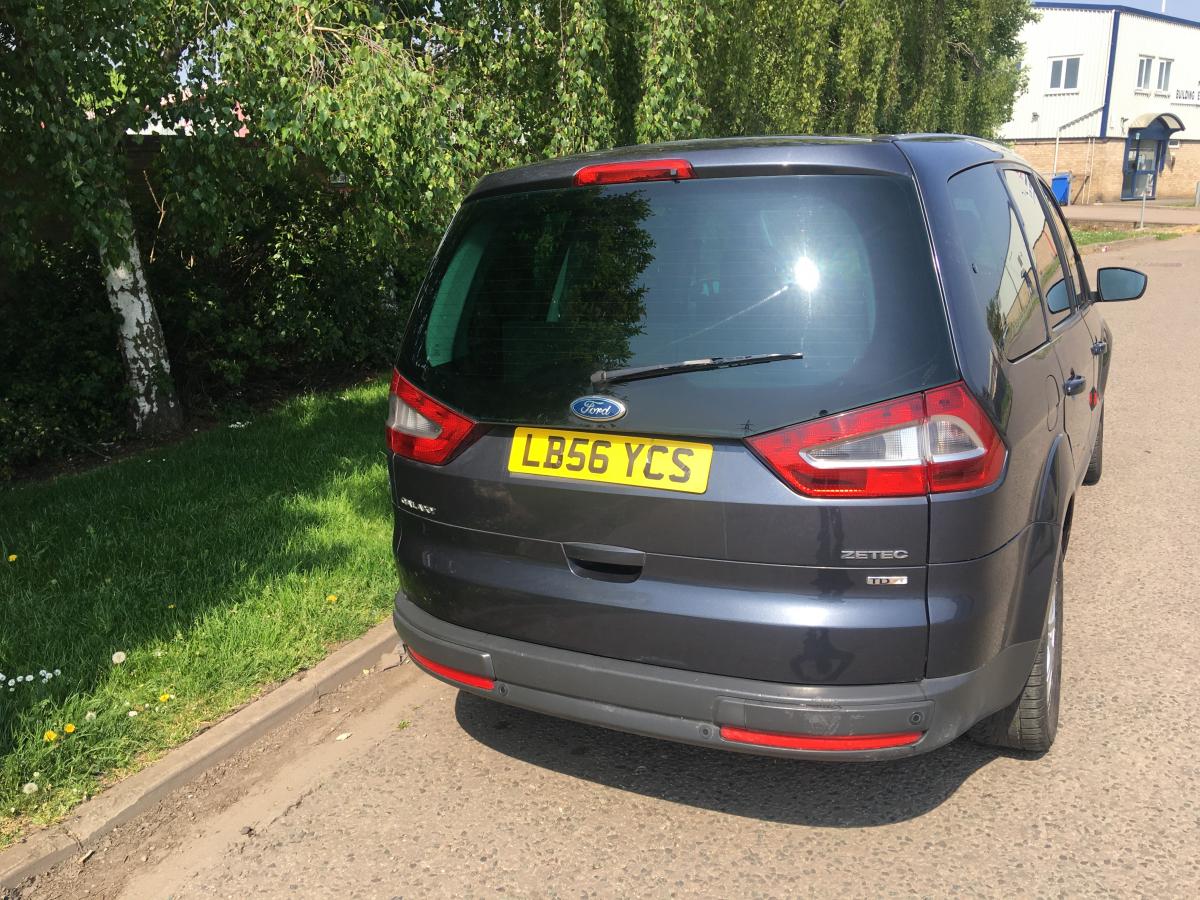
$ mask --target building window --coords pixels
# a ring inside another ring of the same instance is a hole
[[[1152,70],[1154,59],[1148,56],[1143,56],[1139,58],[1137,82],[1137,89],[1150,91]]]
[[[1078,77],[1080,57],[1075,56],[1071,57],[1051,59],[1051,68],[1050,91],[1072,91],[1078,89]]]
[[[1159,61],[1157,81],[1157,90],[1164,93],[1169,91],[1169,86],[1172,63],[1172,60],[1160,59]]]

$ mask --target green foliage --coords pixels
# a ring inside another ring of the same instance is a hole
[[[340,178],[354,189],[344,214],[374,247],[392,251],[427,221],[444,219],[466,186],[463,180],[480,148],[470,142],[487,110],[467,103],[452,81],[438,78],[439,34],[435,28],[383,16],[380,9],[366,2],[263,2],[240,3],[235,16],[215,9],[205,23],[208,55],[219,63],[222,79],[204,94],[196,84],[192,96],[219,112],[244,107],[266,177],[280,178],[306,167]],[[234,151],[220,132],[201,130],[194,136],[195,154],[209,153],[205,170],[215,167]],[[228,205],[230,198],[210,197],[216,206]]]
[[[1032,14],[1027,0],[906,0],[905,4],[878,0],[737,0],[714,5],[715,35],[697,36],[692,46],[711,48],[702,53],[699,75],[711,108],[703,131],[708,134],[803,133],[858,133],[924,131],[966,132],[990,137],[1008,117],[1018,88],[1019,31]]]
[[[831,30],[840,5],[830,0],[740,0],[716,5],[718,19],[711,54],[701,63],[707,96],[714,96],[713,113],[706,131],[733,134],[787,134],[810,133],[822,130],[822,96],[827,77],[826,64],[830,46]]]
[[[0,16],[0,264],[49,271],[55,264],[30,237],[56,224],[71,246],[95,249],[111,265],[127,251],[122,199],[135,208],[144,261],[184,401],[209,400],[261,378],[285,379],[297,372],[384,364],[429,249],[472,182],[489,170],[619,144],[709,136],[809,132],[960,131],[989,135],[1008,117],[1019,82],[1017,33],[1031,15],[1028,0],[677,0],[620,0],[385,2],[381,0],[245,0],[236,4],[195,0],[9,0]],[[115,342],[93,268],[72,266],[56,312],[32,311],[29,297],[19,303],[18,320],[44,332],[19,343],[42,346],[44,358],[97,361],[82,383],[111,387]],[[35,398],[61,392],[60,373],[24,366],[12,374],[5,414],[23,419],[17,439],[6,434],[2,458],[26,460],[63,449],[71,404],[57,399],[34,411]],[[147,174],[127,175],[128,133],[153,124],[178,127]],[[91,411],[70,441],[116,434],[114,414]],[[85,323],[77,330],[50,327],[57,321]]]
[[[883,131],[888,117],[895,112],[900,98],[895,76],[900,52],[900,34],[901,16],[898,5],[887,0],[846,0],[837,23],[834,38],[834,51],[829,55],[828,130],[849,133],[870,133]]]
[[[639,77],[644,86],[636,106],[635,137],[638,144],[702,136],[704,118],[708,111],[701,93],[699,76],[700,54],[708,48],[695,38],[696,33],[707,36],[715,23],[715,17],[708,5],[684,0],[645,0],[645,34],[641,48]]]
[[[337,176],[355,189],[342,215],[377,249],[400,248],[415,232],[438,231],[474,178],[500,166],[625,142],[726,134],[893,130],[965,130],[989,134],[1006,118],[1017,85],[1017,33],[1030,14],[1028,0],[738,0],[722,4],[701,0],[575,0],[533,5],[512,0],[383,3],[376,0],[249,0],[233,5],[185,0],[15,0],[0,21],[0,81],[3,196],[10,221],[32,220],[51,204],[71,222],[78,235],[108,253],[121,251],[121,227],[112,200],[123,196],[123,137],[157,117],[167,127],[186,120],[191,192],[170,213],[226,220],[241,194],[220,189],[234,155],[255,152],[265,176],[278,181],[303,170]],[[10,228],[6,251],[29,251]]]
[[[142,237],[143,267],[160,316],[182,401],[193,415],[206,414],[215,407],[305,385],[339,382],[355,371],[376,371],[388,363],[433,243],[414,236],[404,251],[391,256],[370,253],[367,240],[344,219],[347,198],[308,176],[280,182],[253,178],[258,163],[248,154],[233,168],[231,185],[241,185],[243,203],[225,220],[193,221],[190,214],[164,218],[174,226],[158,228],[159,213],[148,199],[133,207]],[[34,246],[33,261],[16,270],[0,286],[0,359],[0,480],[34,464],[66,456],[97,459],[108,453],[105,444],[126,437],[124,372],[115,344],[116,323],[104,293],[98,258],[73,244],[51,243]],[[174,176],[164,164],[146,173],[157,197],[168,205],[188,181]],[[216,250],[202,249],[205,233],[219,236]]]
[[[549,156],[569,155],[613,145],[615,112],[610,92],[610,80],[613,74],[607,36],[607,23],[604,0],[571,0],[559,25],[561,51],[558,60],[558,75],[554,95],[557,99],[550,142],[546,149]]]
[[[178,88],[177,73],[182,53],[198,32],[198,2],[181,0],[8,0],[0,12],[0,206],[5,217],[0,232],[0,260],[30,261],[35,245],[27,239],[31,229],[49,218],[62,221],[80,243],[98,249],[104,259],[118,263],[126,253],[127,220],[114,198],[122,198],[125,173],[123,143],[127,129],[141,130],[161,108],[160,101]]]
[[[897,131],[937,131],[969,133],[991,136],[1008,119],[1020,83],[1018,68],[1020,49],[1018,38],[1021,27],[1033,17],[1028,0],[914,0],[900,5],[898,86],[902,101],[885,121],[887,129]]]
[[[218,251],[196,254],[200,222],[158,232],[143,261],[152,294],[159,298],[158,307],[181,394],[190,407],[208,406],[254,383],[293,384],[327,380],[346,372],[379,368],[389,362],[413,292],[422,273],[429,246],[412,246],[408,252],[392,257],[370,252],[369,240],[344,215],[350,200],[311,178],[250,182],[244,194],[245,209],[226,225]],[[143,233],[153,234],[153,209],[143,209]]]
[[[0,481],[14,470],[68,453],[84,452],[97,443],[115,440],[123,435],[124,387],[122,363],[115,349],[113,316],[105,299],[96,254],[78,251],[70,245],[36,244],[29,249],[38,262],[14,270],[0,284],[0,428]]]

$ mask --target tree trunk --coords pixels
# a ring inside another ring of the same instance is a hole
[[[182,426],[181,410],[176,399],[165,342],[159,320],[147,287],[130,213],[128,219],[128,261],[106,269],[105,281],[110,304],[121,317],[119,344],[131,394],[130,413],[136,433],[149,436],[160,436],[177,432]]]

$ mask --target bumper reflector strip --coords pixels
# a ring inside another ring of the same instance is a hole
[[[861,735],[799,735],[757,731],[723,725],[720,729],[720,736],[727,741],[776,748],[821,751],[848,751],[881,749],[911,745],[919,741],[924,733],[919,731],[885,734]]]
[[[436,662],[418,653],[406,644],[406,649],[409,655],[421,668],[455,682],[468,686],[489,691],[494,689],[495,683],[493,679],[456,669]]]

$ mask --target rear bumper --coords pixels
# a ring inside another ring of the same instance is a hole
[[[393,623],[404,643],[421,655],[454,669],[496,681],[492,690],[468,687],[443,677],[448,683],[477,695],[549,715],[661,739],[750,753],[827,760],[883,760],[928,752],[953,740],[984,716],[1006,705],[1019,693],[1032,666],[1037,642],[1013,644],[976,671],[904,684],[837,686],[792,685],[705,674],[585,654],[491,635],[451,624],[430,615],[397,593]],[[922,731],[924,736],[914,744],[878,750],[845,751],[778,749],[725,740],[719,735],[723,726],[786,734],[819,735],[862,735]]]

